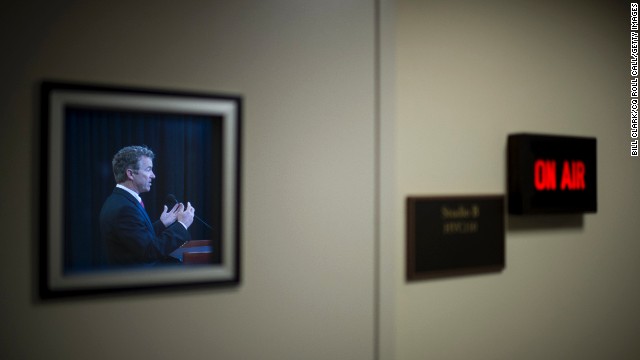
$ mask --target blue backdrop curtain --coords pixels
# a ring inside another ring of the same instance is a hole
[[[116,185],[111,164],[114,154],[123,147],[131,145],[146,145],[155,152],[154,167],[155,178],[150,192],[141,194],[151,220],[159,219],[168,194],[174,194],[178,200],[186,204],[188,200],[196,209],[196,215],[213,227],[212,231],[196,220],[189,229],[193,239],[203,239],[212,240],[216,261],[220,261],[222,170],[222,120],[213,116],[119,111],[70,107],[65,110],[64,147],[64,264],[66,272],[83,271],[103,268],[106,263],[106,257],[99,230],[99,215],[103,202]]]

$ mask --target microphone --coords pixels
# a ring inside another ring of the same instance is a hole
[[[178,202],[176,198],[173,194],[168,194],[166,199],[167,205],[170,209],[171,208]],[[194,213],[194,218],[201,222],[204,225],[211,230],[213,230],[212,227],[197,216]]]

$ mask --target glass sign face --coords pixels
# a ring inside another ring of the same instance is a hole
[[[514,214],[558,213],[580,213],[597,211],[597,185],[596,138],[539,135],[533,134],[513,134],[508,137],[508,201],[509,213]]]

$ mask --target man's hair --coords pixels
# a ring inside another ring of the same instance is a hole
[[[127,180],[126,170],[128,169],[139,170],[139,160],[143,157],[148,157],[153,160],[154,156],[154,152],[145,146],[127,146],[118,151],[115,155],[112,161],[112,167],[116,183],[121,183]]]

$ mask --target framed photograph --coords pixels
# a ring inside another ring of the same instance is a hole
[[[39,285],[41,298],[63,296],[191,286],[234,285],[240,283],[240,225],[242,100],[240,96],[50,81],[40,83],[41,127],[41,220]]]
[[[479,196],[413,196],[407,198],[407,280],[412,281],[449,276],[502,271],[505,264],[504,195],[481,195]]]

